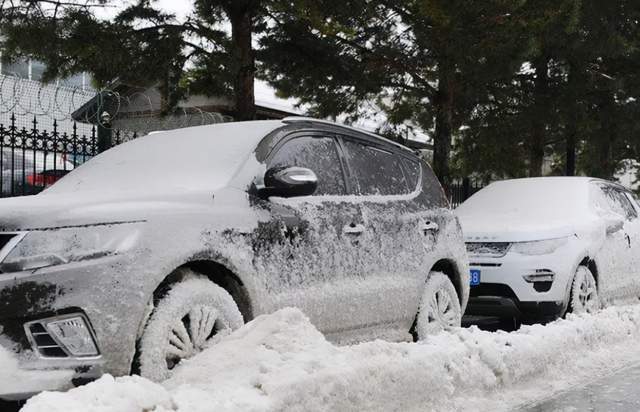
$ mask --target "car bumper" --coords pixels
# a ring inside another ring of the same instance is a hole
[[[137,334],[145,310],[144,297],[139,288],[132,287],[136,280],[123,276],[131,266],[124,256],[112,256],[84,262],[62,265],[30,272],[0,274],[0,349],[12,354],[16,361],[16,376],[32,376],[35,371],[46,372],[53,376],[58,372],[66,372],[65,379],[52,380],[26,379],[23,386],[11,388],[0,385],[0,398],[12,400],[25,398],[35,393],[45,390],[65,389],[97,378],[104,373],[119,375],[128,374],[134,353]],[[59,340],[44,328],[30,331],[30,324],[70,317],[82,317],[99,353],[85,356],[75,356],[61,345]]]
[[[494,316],[504,318],[509,318],[513,317],[525,320],[542,320],[553,319],[563,315],[566,308],[564,303],[551,301],[531,302],[521,302],[514,298],[494,296],[471,297],[467,309],[466,314],[480,316]]]
[[[63,362],[40,359],[21,360],[15,359],[19,366],[11,370],[4,370],[2,374],[8,374],[11,379],[10,383],[5,381],[0,388],[0,400],[11,401],[23,400],[43,391],[55,391],[64,390],[98,379],[103,373],[103,359],[86,360],[76,359],[68,359]]]
[[[529,256],[508,252],[504,257],[494,258],[470,257],[470,268],[481,271],[481,285],[471,287],[469,305],[466,313],[474,315],[550,319],[562,315],[566,309],[571,284],[581,255],[579,242],[569,242],[569,244],[548,255]],[[524,277],[538,274],[553,274],[553,282],[537,282],[527,281]]]

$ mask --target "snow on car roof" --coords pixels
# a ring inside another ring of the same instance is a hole
[[[66,176],[43,194],[104,191],[133,192],[161,192],[179,188],[185,190],[214,189],[224,186],[255,149],[260,140],[271,132],[284,125],[281,121],[250,121],[218,124],[179,129],[151,134],[117,146],[95,157]]]
[[[413,153],[412,149],[406,146],[361,128],[354,127],[326,120],[312,118],[299,116],[290,116],[281,120],[285,123],[298,123],[307,122],[311,123],[322,124],[346,130],[355,132],[366,135],[375,139],[386,143],[394,146],[400,149]]]

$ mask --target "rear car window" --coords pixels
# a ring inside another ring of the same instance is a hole
[[[420,163],[410,160],[406,158],[402,158],[402,162],[405,167],[406,176],[409,187],[413,192],[418,184],[420,176]]]
[[[421,162],[422,174],[422,190],[432,204],[438,207],[447,208],[449,207],[449,203],[446,197],[443,189],[438,179],[432,169],[425,162]]]
[[[406,194],[411,192],[402,168],[400,158],[392,152],[376,147],[355,141],[345,139],[344,143],[346,150],[346,155],[361,195],[391,195]]]
[[[638,213],[624,191],[616,187],[608,185],[597,185],[602,195],[599,203],[600,207],[604,207],[624,217],[628,220],[632,220],[638,217]]]

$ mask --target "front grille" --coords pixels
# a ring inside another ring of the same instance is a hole
[[[509,298],[517,302],[518,300],[515,294],[511,288],[507,285],[503,284],[491,283],[482,283],[476,286],[475,286],[470,289],[470,297],[498,297]]]
[[[470,265],[472,267],[487,267],[498,268],[502,266],[502,263],[487,263],[471,262]]]
[[[466,244],[468,254],[472,256],[487,257],[492,257],[497,258],[505,256],[509,249],[512,243],[506,242],[471,242]]]
[[[27,328],[34,351],[35,349],[42,357],[49,358],[66,358],[68,355],[49,333],[42,324],[38,322],[35,322],[28,325]]]

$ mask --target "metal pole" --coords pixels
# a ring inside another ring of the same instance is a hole
[[[112,147],[112,136],[111,117],[108,112],[104,111],[100,116],[100,120],[97,126],[97,145],[98,153],[102,153]]]

